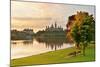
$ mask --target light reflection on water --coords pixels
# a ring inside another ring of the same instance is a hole
[[[46,39],[45,40],[43,39],[35,39],[33,40],[15,40],[11,41],[11,59],[23,57],[34,55],[36,55],[41,53],[50,52],[48,51],[53,51],[66,48],[73,47],[74,45],[70,43],[67,43],[66,40],[60,39],[48,39],[50,40]]]

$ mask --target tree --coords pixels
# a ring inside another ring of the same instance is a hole
[[[77,48],[80,49],[80,44],[79,46],[80,42],[80,34],[79,29],[77,25],[78,24],[75,24],[72,29],[70,34],[71,34],[75,43]]]
[[[83,45],[83,54],[85,57],[85,50],[88,45],[91,41],[96,40],[94,39],[95,37],[95,22],[92,15],[88,16],[86,16],[83,21],[80,27],[79,26],[80,32],[80,38],[81,42]]]
[[[77,11],[77,14],[74,14],[75,15],[69,16],[69,18],[68,18],[68,22],[66,26],[67,26],[67,37],[69,41],[71,40],[73,42],[74,40],[75,44],[77,46],[77,48],[80,48],[80,46],[79,46],[80,44],[79,43],[80,43],[80,31],[79,28],[81,25],[85,17],[89,15],[88,12],[83,12],[81,11],[79,12],[79,11]],[[74,30],[77,29],[78,32],[75,32]],[[75,26],[77,26],[76,28]],[[78,35],[78,36],[77,35]],[[75,36],[75,37],[74,37]],[[77,37],[76,37],[77,36]]]
[[[70,26],[71,30],[70,28],[71,31],[69,31],[70,35],[71,35],[73,40],[75,43],[78,49],[79,47],[80,49],[80,44],[82,44],[83,49],[82,47],[83,50],[83,54],[85,57],[85,50],[88,45],[90,42],[95,40],[95,21],[93,16],[88,14],[89,13],[85,14],[81,12],[80,16],[76,15],[75,14],[76,18],[75,16],[76,20],[73,21],[72,25],[70,25],[71,27]],[[82,14],[82,18],[81,16]],[[83,16],[84,16],[84,17],[83,18]],[[81,18],[80,19],[80,17],[81,17]],[[80,20],[81,20],[81,21],[80,22]]]

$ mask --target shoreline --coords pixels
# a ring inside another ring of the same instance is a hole
[[[52,50],[50,51],[42,52],[38,54],[32,55],[34,54],[27,56],[19,57],[11,59],[11,60],[16,59],[18,59],[28,57],[32,56],[39,55],[50,52],[54,52],[54,50]],[[72,47],[74,47],[74,45],[66,48],[63,49],[74,48]],[[62,50],[64,50],[62,49],[59,49],[55,51]]]
[[[37,55],[35,55],[27,57],[16,59],[11,60],[11,66],[19,66],[28,65],[26,66],[31,65],[35,65],[46,64],[50,64],[54,63],[52,64],[63,63],[67,63],[71,62],[69,63],[74,62],[84,62],[91,61],[95,61],[95,46],[94,45],[89,47],[86,49],[86,56],[84,56],[81,54],[74,57],[71,57],[69,58],[68,54],[74,51],[76,51],[78,50],[73,47],[66,49],[59,50],[55,51],[52,51],[44,53]]]

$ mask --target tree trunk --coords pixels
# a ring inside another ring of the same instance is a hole
[[[76,48],[79,49],[80,49],[80,44],[78,43],[76,43]]]
[[[83,46],[83,56],[85,56],[85,50],[86,46],[84,44]]]

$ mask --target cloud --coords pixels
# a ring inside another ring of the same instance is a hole
[[[26,21],[31,20],[51,20],[53,18],[49,17],[42,17],[40,18],[36,17],[38,18],[34,17],[35,18],[31,17],[12,17],[12,19],[17,20],[23,20],[21,21],[25,20],[24,21],[28,20]]]
[[[12,1],[11,4],[11,20],[12,20],[11,22],[12,28],[25,28],[29,27],[37,30],[42,29],[46,28],[44,27],[48,25],[54,24],[55,20],[59,26],[60,25],[64,28],[66,28],[67,21],[68,17],[74,14],[78,11],[82,11],[89,12],[89,14],[91,14],[95,15],[94,12],[94,8],[96,7],[92,6],[76,5],[60,4],[47,3],[33,2],[26,2],[20,1],[22,2],[18,1]]]

